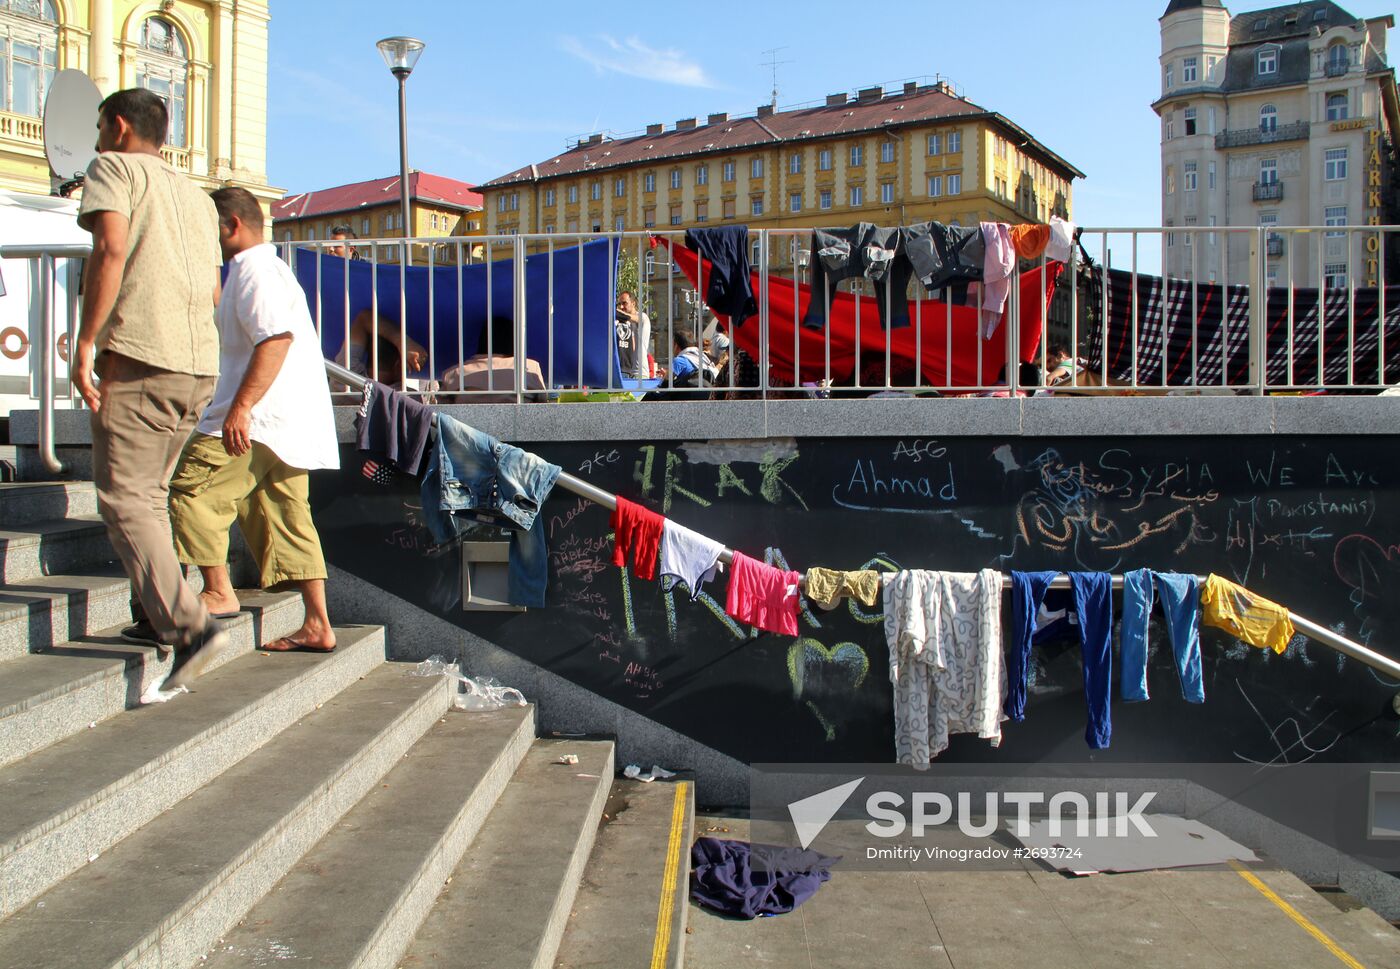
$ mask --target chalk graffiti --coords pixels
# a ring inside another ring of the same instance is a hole
[[[1400,640],[1400,542],[1386,542],[1366,534],[1352,533],[1339,540],[1334,550],[1333,567],[1338,578],[1350,589],[1349,598],[1354,614],[1359,621],[1358,638],[1367,645],[1394,647]]]
[[[1272,747],[1272,756],[1265,761],[1234,750],[1234,755],[1242,761],[1263,766],[1278,764],[1299,764],[1307,762],[1331,749],[1342,739],[1343,734],[1333,728],[1324,729],[1337,711],[1331,710],[1317,720],[1311,710],[1321,699],[1315,696],[1303,709],[1292,708],[1286,715],[1271,723],[1240,681],[1235,679],[1236,688],[1254,716],[1267,732],[1268,745]],[[1316,742],[1312,738],[1320,733],[1320,737]]]

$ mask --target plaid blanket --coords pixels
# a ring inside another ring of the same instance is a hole
[[[1132,273],[1111,269],[1107,275],[1107,317],[1104,326],[1092,327],[1087,352],[1089,371],[1115,379],[1150,386],[1240,386],[1249,384],[1249,286],[1192,283],[1188,280],[1138,274],[1135,305]],[[1350,290],[1293,289],[1291,316],[1288,288],[1270,288],[1266,295],[1266,386],[1274,387],[1376,386],[1400,381],[1400,285],[1385,287],[1385,374],[1380,374],[1380,292],[1377,288]]]

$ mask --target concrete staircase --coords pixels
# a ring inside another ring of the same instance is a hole
[[[451,681],[411,675],[413,664],[389,662],[384,626],[341,626],[334,654],[266,653],[255,649],[300,625],[301,603],[296,595],[240,592],[245,611],[230,625],[235,644],[186,696],[144,707],[138,697],[170,668],[154,649],[123,643],[117,633],[128,620],[129,586],[107,543],[90,483],[0,484],[0,969],[297,965],[349,967],[440,966],[681,966],[693,785],[615,782],[611,739],[537,738],[534,706],[476,713],[454,710]]]

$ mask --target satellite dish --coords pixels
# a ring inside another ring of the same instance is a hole
[[[63,181],[81,178],[96,155],[96,126],[102,94],[88,75],[76,69],[64,69],[55,75],[45,101],[43,116],[43,132],[45,153],[53,175]]]

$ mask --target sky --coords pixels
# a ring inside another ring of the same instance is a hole
[[[929,83],[940,75],[972,102],[1005,115],[1086,174],[1074,186],[1074,221],[1091,227],[1160,225],[1160,125],[1149,104],[1160,94],[1158,20],[1168,0],[983,0],[979,4],[934,0],[868,5],[860,15],[849,1],[651,3],[585,2],[479,3],[474,0],[277,0],[271,5],[268,178],[293,193],[398,173],[397,86],[374,45],[382,36],[414,35],[427,45],[408,83],[409,166],[477,184],[532,162],[544,161],[592,131],[637,132],[647,125],[723,111],[742,116],[771,101],[775,66],[780,107],[824,99],[827,94],[913,79]],[[1400,0],[1343,0],[1342,7],[1359,18],[1395,12]],[[1234,13],[1277,5],[1255,2],[1230,5]]]

